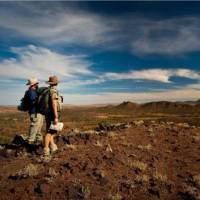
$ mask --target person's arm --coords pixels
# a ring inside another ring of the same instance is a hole
[[[56,94],[53,94],[52,97],[52,105],[54,116],[54,124],[57,124],[58,122],[58,114],[57,105]]]

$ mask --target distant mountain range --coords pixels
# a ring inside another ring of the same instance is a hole
[[[182,102],[182,103],[185,103],[185,104],[190,104],[190,105],[200,105],[200,99],[196,101],[184,101],[184,102]],[[181,103],[181,102],[180,103]]]
[[[115,107],[115,108],[122,109],[138,109],[154,111],[173,110],[185,110],[192,109],[190,110],[200,109],[200,99],[196,101],[192,101],[176,102],[162,101],[156,102],[152,102],[141,104],[133,103],[135,102],[126,101],[116,106]]]

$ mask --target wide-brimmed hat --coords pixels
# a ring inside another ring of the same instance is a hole
[[[57,76],[50,76],[48,81],[45,83],[52,84],[57,84],[59,81]]]
[[[30,85],[31,86],[39,83],[38,79],[36,78],[31,78],[27,80],[29,81],[25,84],[27,85]]]

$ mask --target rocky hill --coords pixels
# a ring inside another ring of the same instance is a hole
[[[160,199],[165,200],[174,199],[179,200],[200,199],[200,150],[199,146],[200,138],[200,128],[183,123],[164,122],[158,123],[153,121],[147,122],[141,120],[127,123],[120,123],[116,124],[102,123],[94,130],[82,131],[75,129],[71,130],[65,134],[57,136],[57,143],[59,147],[59,151],[53,156],[51,161],[47,163],[43,162],[40,157],[42,150],[41,146],[33,146],[27,145],[22,136],[17,136],[11,145],[1,145],[0,156],[0,164],[1,168],[0,173],[0,199],[67,199],[76,200],[81,199],[130,200],[147,199],[151,200]]]
[[[141,105],[142,108],[152,110],[165,110],[180,109],[185,109],[183,110],[192,109],[194,106],[193,105],[185,103],[173,102],[163,101],[159,101],[161,102],[152,102]]]
[[[120,104],[116,106],[116,108],[125,109],[135,109],[139,107],[139,104],[134,103],[129,101],[124,101],[126,102],[123,102]]]
[[[142,104],[137,104],[133,102],[128,101],[120,104],[115,107],[117,109],[135,110],[140,111],[157,112],[174,112],[172,113],[180,112],[184,112],[188,113],[193,112],[200,111],[200,105],[199,100],[197,101],[179,102],[160,101],[156,102],[150,102]]]

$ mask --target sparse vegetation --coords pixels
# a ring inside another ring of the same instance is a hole
[[[117,193],[117,194],[114,195],[110,194],[107,199],[106,197],[106,200],[122,200],[122,196],[121,195]]]
[[[141,150],[148,150],[146,151],[151,150],[152,146],[153,145],[150,144],[146,145],[138,145],[137,148]]]
[[[132,168],[137,171],[141,171],[142,172],[146,170],[147,166],[147,164],[139,161],[131,161],[133,162],[129,161],[128,164],[128,166]]]
[[[34,165],[30,163],[30,164],[27,165],[23,168],[16,172],[16,174],[10,176],[13,176],[11,177],[21,178],[25,178],[37,176],[39,173],[39,171],[38,166]]]
[[[153,179],[154,179],[159,182],[162,183],[168,183],[169,181],[166,175],[160,173],[156,171],[153,175]]]
[[[144,106],[140,107],[136,106],[126,107],[127,106],[119,107],[112,106],[108,107],[77,107],[67,108],[69,107],[63,109],[61,118],[64,123],[64,127],[63,134],[72,129],[77,128],[81,130],[95,129],[98,125],[107,129],[114,123],[131,122],[134,118],[134,124],[139,126],[145,123],[145,121],[153,121],[157,123],[161,121],[167,122],[167,121],[180,123],[179,125],[183,127],[188,127],[188,124],[198,126],[200,126],[199,113],[200,115],[200,109],[196,109],[192,107],[187,107],[184,109],[180,108],[172,109],[161,107],[158,109],[149,109],[150,104],[148,107]],[[28,131],[29,121],[29,117],[27,113],[19,112],[13,108],[11,112],[7,112],[3,106],[2,108],[0,108],[4,110],[0,114],[0,124],[1,130],[0,139],[0,143],[7,143],[11,141],[13,137],[17,134],[22,134],[27,135]],[[106,116],[106,120],[101,118],[95,116]],[[45,125],[43,129],[45,132]]]
[[[48,175],[51,177],[56,177],[58,174],[54,168],[52,167],[50,167],[48,171]]]
[[[81,188],[81,192],[83,195],[84,199],[88,199],[90,196],[91,195],[91,191],[89,187],[87,186],[82,186]]]
[[[41,162],[40,155],[41,147],[36,148],[32,146],[13,144],[1,145],[0,164],[1,164],[0,177],[1,184],[0,191],[4,199],[20,199],[22,194],[25,200],[30,196],[35,199],[86,199],[116,200],[129,199],[199,199],[200,180],[199,161],[199,144],[198,140],[200,132],[196,122],[196,127],[184,124],[194,119],[199,119],[198,115],[194,116],[191,111],[188,114],[180,115],[181,112],[175,113],[159,112],[155,113],[149,111],[141,113],[137,105],[137,111],[124,108],[117,108],[113,107],[105,108],[82,107],[78,108],[64,108],[62,120],[65,124],[65,129],[60,135],[56,135],[55,139],[58,146],[59,150],[56,154],[52,155],[52,160],[48,163]],[[6,113],[4,123],[0,122],[3,128],[1,133],[5,135],[5,129],[9,132],[8,137],[15,133],[11,131],[18,129],[17,133],[23,133],[22,141],[26,138],[26,132],[28,129],[29,120],[25,113]],[[106,121],[106,130],[97,130],[98,124],[102,120]],[[174,120],[178,117],[178,124]],[[94,117],[98,115],[102,117]]]
[[[143,184],[147,184],[149,181],[149,176],[147,175],[137,175],[134,180],[136,183]]]

